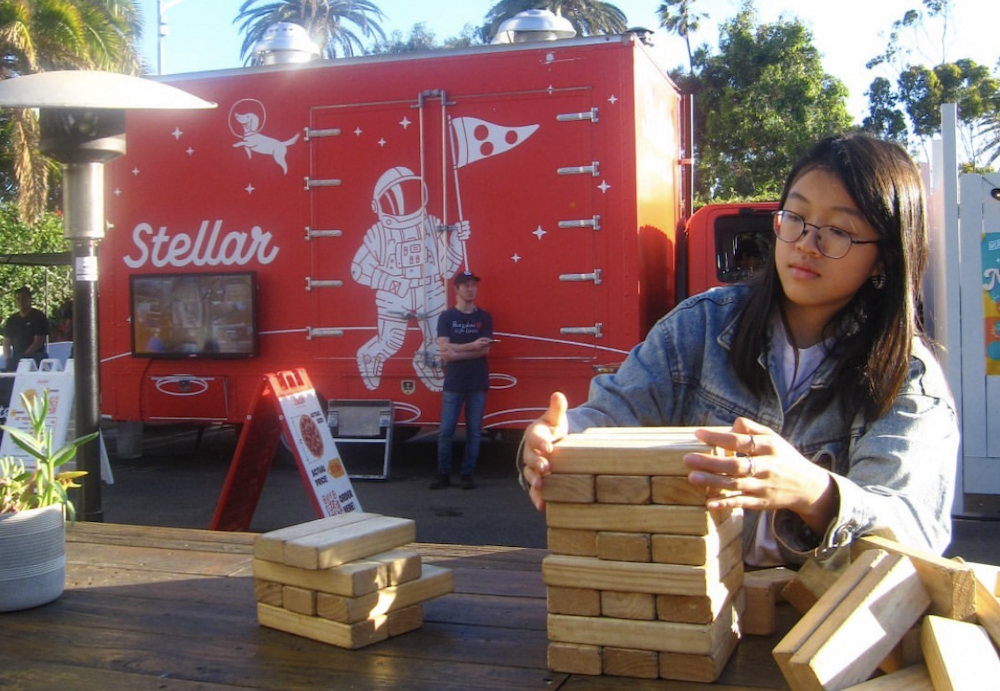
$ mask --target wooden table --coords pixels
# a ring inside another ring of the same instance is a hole
[[[414,544],[424,560],[454,570],[455,592],[424,604],[424,624],[420,629],[353,652],[257,625],[251,565],[252,534],[78,522],[67,530],[67,588],[60,600],[33,610],[0,614],[0,688],[7,691],[88,690],[119,691],[332,690],[477,691],[487,689],[690,691],[707,688],[704,684],[550,673],[546,666],[546,606],[540,566],[545,550],[433,544]],[[778,638],[745,637],[714,690],[743,691],[756,688],[787,689],[770,653]]]

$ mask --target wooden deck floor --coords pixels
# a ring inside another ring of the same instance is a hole
[[[520,548],[414,544],[425,562],[450,568],[455,574],[455,592],[425,603],[422,628],[358,650],[349,651],[257,625],[251,565],[252,534],[78,522],[67,531],[67,588],[60,600],[33,610],[0,614],[0,688],[9,691],[56,691],[98,689],[105,691],[225,691],[241,689],[308,690],[476,691],[494,689],[583,691],[593,689],[641,691],[691,691],[707,685],[656,680],[553,674],[546,667],[546,610],[540,563],[546,551]],[[754,688],[787,689],[769,653],[777,638],[745,638],[714,690],[737,691]]]

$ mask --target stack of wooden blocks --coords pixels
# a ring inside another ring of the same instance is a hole
[[[692,428],[602,428],[569,435],[557,443],[551,459],[552,472],[543,483],[549,554],[542,563],[548,606],[549,668],[559,672],[712,682],[717,679],[739,640],[743,574],[741,547],[742,511],[711,511],[705,508],[705,493],[689,484],[683,457],[692,451],[712,452],[694,437]]]
[[[355,512],[292,526],[261,535],[255,540],[253,564],[258,620],[261,625],[345,648],[357,649],[418,628],[423,624],[423,602],[453,591],[453,576],[450,570],[423,564],[418,553],[400,548],[415,540],[415,525],[412,520]]]

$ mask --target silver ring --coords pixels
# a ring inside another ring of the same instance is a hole
[[[747,456],[748,464],[748,470],[746,476],[749,477],[754,477],[756,473],[756,467],[754,459],[752,456]]]
[[[749,456],[753,456],[756,449],[756,444],[754,435],[749,434],[751,445],[750,449],[747,454]]]

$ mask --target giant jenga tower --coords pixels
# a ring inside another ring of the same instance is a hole
[[[712,451],[693,436],[693,428],[599,428],[568,436],[557,444],[551,460],[552,474],[544,480],[549,554],[542,563],[548,606],[548,664],[552,671],[711,682],[717,679],[740,638],[739,617],[742,610],[743,561],[741,552],[742,512],[706,510],[704,492],[689,484],[683,457],[692,451]]]

